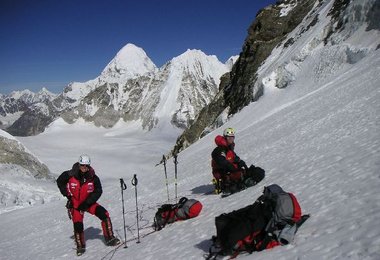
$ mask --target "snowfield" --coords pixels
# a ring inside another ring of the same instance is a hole
[[[244,109],[227,124],[237,129],[236,152],[249,163],[253,163],[266,169],[266,177],[259,185],[224,199],[216,195],[205,195],[212,190],[211,180],[210,153],[214,147],[213,139],[222,129],[213,132],[179,155],[178,195],[199,199],[205,207],[198,218],[172,224],[160,231],[141,238],[141,244],[129,240],[127,249],[121,248],[115,252],[103,245],[100,224],[97,218],[87,214],[85,218],[85,232],[87,243],[87,251],[81,259],[202,259],[210,244],[209,238],[215,233],[214,216],[251,204],[261,193],[265,185],[275,183],[296,194],[304,211],[312,216],[299,231],[294,243],[290,245],[239,257],[245,259],[380,259],[380,228],[376,224],[380,216],[379,174],[380,152],[379,124],[380,96],[378,85],[380,57],[378,50],[375,55],[362,60],[360,64],[344,72],[338,77],[301,97],[295,96],[291,102],[273,104],[273,101],[290,100],[296,91],[297,85],[285,90],[274,91]],[[93,155],[93,164],[103,182],[104,193],[99,202],[110,211],[116,233],[120,238],[124,237],[120,186],[118,178],[125,178],[128,188],[125,192],[127,239],[136,238],[137,234],[134,190],[130,182],[134,173],[139,178],[138,194],[141,234],[149,232],[157,205],[167,202],[163,166],[154,167],[162,155],[156,145],[165,147],[165,141],[156,136],[157,143],[147,144],[148,139],[136,139],[127,146],[128,134],[106,136],[108,130],[83,127],[62,129],[62,134],[52,131],[36,137],[19,138],[54,170],[56,157],[61,159],[61,171],[70,167],[82,151]],[[64,208],[65,199],[0,214],[1,224],[0,252],[3,259],[72,259],[75,253],[72,226]],[[173,164],[169,158],[170,198],[174,199]],[[92,133],[86,141],[80,138],[86,133]],[[37,149],[40,145],[45,149]]]
[[[292,47],[293,51],[277,49],[261,68],[259,77],[264,87],[264,95],[256,102],[252,103],[230,119],[223,127],[212,132],[178,155],[178,198],[184,196],[197,199],[204,205],[199,217],[169,225],[159,232],[150,233],[154,215],[159,205],[168,202],[162,165],[155,166],[174,144],[178,132],[169,127],[157,128],[150,132],[144,132],[134,123],[120,123],[112,129],[97,128],[84,122],[68,125],[62,121],[56,121],[43,133],[37,136],[16,138],[46,164],[56,177],[65,170],[69,169],[82,153],[91,155],[93,167],[103,183],[103,194],[99,201],[110,213],[116,235],[124,239],[120,178],[126,182],[125,201],[128,248],[115,249],[104,246],[100,223],[96,217],[86,214],[84,223],[87,251],[79,259],[128,259],[139,260],[188,259],[203,259],[211,244],[210,237],[215,234],[214,218],[219,215],[252,204],[261,194],[265,186],[275,183],[296,195],[304,213],[308,213],[312,216],[299,230],[294,242],[289,245],[251,254],[240,254],[237,259],[270,259],[293,260],[347,259],[380,260],[380,87],[380,50],[368,45],[364,55],[352,62],[342,59],[335,60],[336,56],[327,50],[321,51],[322,45],[304,53],[302,66],[287,66],[288,73],[294,76],[285,89],[274,88],[280,79],[274,64],[285,64],[286,60],[297,55],[296,50],[305,52],[304,45],[322,30],[324,16],[328,10],[328,1],[319,17],[322,22],[306,33]],[[59,193],[55,183],[40,180],[38,184],[26,177],[19,177],[3,165],[0,169],[0,190],[23,191],[22,201],[3,210],[0,215],[0,259],[76,259],[72,225],[65,208],[66,201]],[[210,193],[213,189],[210,161],[216,135],[221,134],[225,127],[234,127],[237,131],[235,152],[249,164],[254,164],[266,170],[266,178],[255,186],[226,198]],[[380,42],[379,33],[358,30],[341,48],[359,41],[360,36],[364,43],[369,38]],[[139,181],[137,188],[141,243],[136,243],[137,234],[135,190],[130,181],[135,173]],[[168,162],[170,202],[175,203],[174,165],[171,157]],[[316,70],[322,64],[329,64],[334,70]],[[10,196],[18,195],[9,191]]]

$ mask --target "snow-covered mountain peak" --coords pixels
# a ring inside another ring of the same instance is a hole
[[[170,123],[182,128],[190,123],[200,109],[210,102],[217,91],[221,75],[229,71],[229,67],[219,61],[215,55],[209,56],[199,50],[189,50],[168,62],[159,69],[153,63],[148,57],[144,50],[133,44],[128,44],[120,50],[97,78],[83,83],[75,82],[67,86],[64,91],[56,100],[54,104],[60,111],[68,111],[65,115],[66,120],[72,122],[81,117],[89,121],[96,121],[98,126],[112,127],[122,116],[125,121],[136,120],[141,120],[143,128],[150,129],[156,126],[160,118],[170,118],[162,124]],[[193,100],[195,95],[200,100]]]
[[[143,49],[138,47],[133,44],[129,43],[122,48],[105,68],[101,74],[101,78],[124,78],[122,79],[130,78],[134,78],[139,76],[150,72],[154,72],[157,68],[156,66],[147,55]]]
[[[230,71],[232,68],[232,67],[235,63],[239,57],[239,55],[234,55],[236,56],[232,56],[228,59],[227,60],[225,63],[225,64],[229,69]]]
[[[202,50],[193,49],[189,49],[180,55],[172,59],[171,64],[176,67],[188,67],[197,66],[195,65],[201,63],[205,65],[211,63],[221,63],[215,55],[208,55],[201,51]]]
[[[51,94],[55,95],[47,89],[48,88],[42,87],[40,91],[37,93],[42,93]]]
[[[165,65],[170,67],[172,72],[176,72],[181,74],[184,73],[188,75],[196,75],[200,78],[206,78],[209,76],[219,79],[219,77],[229,70],[230,70],[229,66],[219,61],[215,55],[208,55],[200,50],[193,49],[189,49],[178,56],[174,58],[169,62]],[[219,84],[219,81],[216,83]]]
[[[40,98],[41,99],[46,99],[53,100],[56,96],[57,98],[57,94],[55,94],[49,91],[47,88],[43,87],[40,91],[36,93],[36,96]]]
[[[42,88],[39,92],[35,93],[27,89],[20,91],[14,91],[10,93],[11,94],[4,96],[15,100],[19,100],[28,104],[33,104],[39,102],[50,101],[54,99],[57,95],[48,91],[46,88]]]
[[[19,99],[25,97],[32,96],[34,93],[28,89],[24,89],[26,90],[18,91],[13,91],[8,95],[11,97],[15,99]]]
[[[188,50],[176,57],[162,67],[161,72],[168,74],[166,82],[160,96],[160,101],[155,112],[155,117],[163,126],[169,123],[181,128],[186,128],[190,124],[197,114],[204,106],[210,102],[217,92],[220,81],[220,77],[225,73],[229,71],[229,67],[219,61],[215,55],[207,55],[202,51],[194,49]]]

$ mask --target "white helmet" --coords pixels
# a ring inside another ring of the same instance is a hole
[[[235,129],[233,128],[226,128],[223,133],[224,136],[227,137],[234,137],[235,135]]]
[[[86,154],[84,154],[80,156],[78,161],[80,165],[89,165],[91,164],[91,160],[89,156]]]

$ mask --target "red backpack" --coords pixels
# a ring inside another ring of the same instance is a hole
[[[154,226],[153,226],[155,230],[160,230],[168,224],[170,224],[176,221],[189,219],[192,218],[197,217],[200,213],[202,209],[203,205],[197,200],[193,199],[189,199],[185,197],[182,197],[177,204],[165,204],[160,207],[157,211],[154,218]]]

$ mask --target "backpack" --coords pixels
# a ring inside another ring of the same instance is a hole
[[[310,215],[301,216],[301,208],[296,198],[292,193],[286,192],[277,184],[273,184],[264,188],[263,194],[255,202],[255,203],[244,208],[221,215],[215,218],[215,222],[217,233],[213,240],[213,245],[210,249],[210,255],[214,254],[231,255],[236,256],[242,251],[252,252],[272,248],[279,245],[285,245],[292,242],[299,227]]]
[[[276,184],[272,184],[272,185],[265,187],[263,193],[263,199],[272,206],[272,212],[273,216],[266,229],[268,231],[273,231],[274,229],[283,228],[287,224],[292,225],[300,220],[302,215],[302,211],[297,199],[293,194],[289,192],[285,192],[280,186]]]
[[[294,238],[299,226],[310,216],[308,215],[302,216],[302,211],[299,202],[293,193],[285,192],[278,184],[272,184],[272,185],[265,187],[263,193],[263,198],[264,202],[270,205],[272,216],[265,229],[265,238],[261,245],[256,248],[262,250],[276,246],[272,243],[274,242],[278,245],[286,245],[293,242]]]
[[[168,224],[170,224],[180,220],[184,220],[188,219],[193,218],[199,215],[201,211],[203,206],[200,201],[193,199],[189,199],[185,197],[182,197],[177,204],[164,204],[158,208],[157,212],[155,213],[154,222],[153,226],[156,231],[160,230]]]

